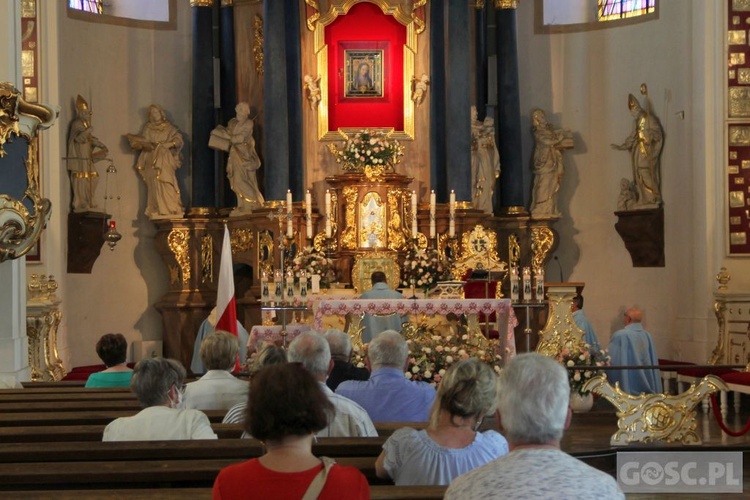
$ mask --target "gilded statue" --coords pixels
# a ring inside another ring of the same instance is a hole
[[[531,212],[532,216],[560,216],[557,200],[564,171],[562,151],[574,147],[571,131],[563,129],[557,129],[547,122],[545,111],[536,108],[531,115],[534,139],[533,162],[534,181],[533,182]]]
[[[72,189],[72,210],[77,213],[90,211],[97,207],[95,196],[99,175],[94,164],[105,159],[108,153],[108,148],[94,135],[91,122],[92,112],[87,102],[82,96],[78,94],[76,102],[76,116],[70,124],[67,148],[67,168],[70,173],[70,177]]]
[[[633,210],[655,208],[661,205],[660,162],[664,139],[664,132],[659,120],[652,114],[646,84],[641,84],[641,92],[645,97],[645,110],[641,105],[636,97],[629,93],[628,107],[634,119],[633,128],[631,133],[622,144],[612,144],[612,148],[619,150],[629,151],[631,156],[631,164],[636,198],[631,207]]]

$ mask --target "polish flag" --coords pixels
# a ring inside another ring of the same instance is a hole
[[[228,228],[225,223],[224,231],[224,235],[220,260],[220,266],[218,282],[217,299],[217,317],[216,330],[224,330],[238,337],[233,271],[231,245]],[[239,357],[235,366],[235,371],[239,371]]]

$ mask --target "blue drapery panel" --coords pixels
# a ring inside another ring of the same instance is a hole
[[[498,9],[496,13],[497,37],[497,88],[498,108],[496,120],[496,141],[498,146],[502,171],[500,179],[500,207],[524,206],[521,127],[516,26],[516,9]]]
[[[263,104],[264,110],[265,192],[266,200],[285,200],[287,189],[291,189],[294,200],[301,200],[303,196],[303,180],[301,132],[302,128],[300,43],[298,2],[294,0],[264,0],[264,95]]]
[[[192,131],[191,154],[192,164],[191,189],[192,199],[190,205],[194,207],[215,207],[217,202],[216,197],[216,176],[214,152],[208,147],[210,132],[215,127],[213,67],[213,8],[196,6],[192,10],[193,32],[192,105]]]

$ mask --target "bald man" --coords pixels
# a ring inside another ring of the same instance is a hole
[[[608,348],[612,365],[658,365],[658,358],[651,335],[642,326],[642,311],[636,308],[630,308],[624,314],[624,328],[614,333],[612,337]],[[647,369],[641,370],[636,369],[632,370],[607,370],[607,377],[612,383],[619,382],[620,388],[629,394],[636,395],[643,393],[662,393],[662,384],[658,369]]]

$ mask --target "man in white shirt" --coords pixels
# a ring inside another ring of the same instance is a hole
[[[184,368],[177,360],[160,358],[148,358],[139,362],[134,369],[131,381],[131,389],[135,394],[144,409],[134,416],[118,418],[106,426],[102,441],[139,441],[162,440],[218,439],[211,427],[208,417],[200,411],[181,408],[183,383],[186,373]]]
[[[237,359],[239,347],[237,337],[228,332],[217,331],[206,338],[202,343],[200,353],[203,363],[209,371],[197,381],[187,384],[185,392],[185,408],[204,410],[227,410],[239,403],[247,400],[249,386],[248,382],[235,378],[231,373]]]
[[[328,426],[317,434],[318,437],[365,437],[378,435],[372,421],[365,410],[359,405],[350,399],[334,393],[325,383],[327,376],[333,368],[333,364],[329,345],[325,338],[313,332],[303,332],[289,345],[288,354],[288,362],[300,362],[318,381],[322,389],[336,409],[335,416]]]

